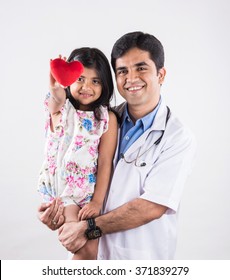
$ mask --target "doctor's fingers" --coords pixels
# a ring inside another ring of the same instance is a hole
[[[56,201],[54,201],[56,200],[52,201],[46,209],[44,207],[46,206],[44,205],[38,209],[39,211],[39,217],[40,221],[50,227],[49,225],[51,220],[52,220],[56,213],[57,212],[53,212],[55,208]],[[45,209],[42,213],[41,209]]]
[[[43,204],[39,205],[38,209],[38,213],[41,214],[48,208],[50,207],[51,203],[41,203]]]
[[[62,215],[56,220],[54,219],[50,220],[48,224],[47,225],[50,229],[54,231],[55,230],[59,229],[64,223],[65,220],[64,215]]]
[[[50,218],[50,208],[46,209],[43,213],[40,213],[38,217],[41,222],[46,225],[50,228],[53,229],[50,224],[51,219]]]
[[[54,229],[55,230],[62,226],[65,220],[65,218],[63,214],[64,210],[64,206],[62,205],[60,205],[57,210],[56,214],[55,215],[50,221],[52,225],[52,226]]]
[[[53,220],[57,221],[59,218],[59,217],[63,212],[63,205],[60,199],[61,198],[56,198],[52,201],[50,209],[50,214],[49,218],[52,220]],[[56,216],[56,220],[55,219]]]
[[[83,247],[87,241],[87,240],[85,237],[84,239],[80,238],[76,240],[71,240],[71,238],[65,239],[59,238],[59,240],[64,247],[73,254],[75,253]]]
[[[61,215],[58,220],[56,229],[60,228],[64,223],[65,222],[65,218],[64,215]]]
[[[65,249],[73,254],[77,251],[74,245],[70,243],[71,244],[68,244],[62,243],[63,247],[65,247]]]
[[[59,215],[56,217],[52,219],[50,215],[49,214],[44,212],[44,214],[41,218],[40,220],[49,228],[54,231],[55,230],[59,229],[64,223],[65,219],[63,214]],[[47,209],[47,211],[49,210],[51,209]]]

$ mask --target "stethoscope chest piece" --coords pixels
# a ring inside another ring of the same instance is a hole
[[[139,163],[140,168],[141,167],[142,167],[146,166],[146,162],[142,161]]]

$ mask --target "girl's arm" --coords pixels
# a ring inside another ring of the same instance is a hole
[[[110,111],[109,114],[109,123],[107,132],[103,134],[100,140],[98,161],[97,176],[96,184],[94,194],[91,202],[87,205],[82,208],[79,213],[79,221],[90,217],[98,216],[103,204],[104,200],[110,181],[113,162],[113,158],[115,153],[117,142],[117,134],[118,128],[117,119],[114,113]]]
[[[97,174],[97,178],[95,192],[92,200],[98,203],[102,206],[110,181],[111,177],[111,173],[113,164],[113,160],[116,148],[117,142],[117,134],[118,128],[117,119],[114,113],[110,111],[109,114],[109,122],[108,131],[102,135],[99,147],[98,168]]]
[[[66,98],[66,94],[64,89],[53,77],[51,73],[50,74],[50,97],[48,100],[48,109],[51,116],[51,124],[50,122],[51,131],[53,131],[55,126],[59,123],[61,115],[60,116],[61,112],[60,111],[64,104],[65,104]]]
[[[66,94],[64,89],[54,78],[50,72],[50,94],[51,94],[50,98],[48,102],[48,108],[50,113],[53,114],[60,112],[61,109],[65,102],[66,98]]]

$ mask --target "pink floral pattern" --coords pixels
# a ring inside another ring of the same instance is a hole
[[[45,150],[45,159],[40,172],[38,191],[42,194],[44,201],[51,201],[55,196],[60,196],[66,205],[75,203],[81,206],[89,202],[93,195],[96,179],[98,152],[98,147],[102,134],[106,132],[108,128],[108,119],[109,117],[107,109],[101,106],[100,108],[101,114],[101,119],[99,122],[92,111],[85,111],[75,110],[71,103],[67,100],[61,111],[62,116],[60,122],[55,128],[52,133],[50,129],[50,116],[48,113],[46,124],[47,134],[47,138]]]

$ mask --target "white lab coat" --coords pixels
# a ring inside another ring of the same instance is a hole
[[[195,149],[195,143],[194,138],[190,131],[176,118],[175,118],[172,113],[165,128],[167,108],[162,99],[161,104],[151,128],[141,135],[125,153],[125,160],[130,161],[136,158],[139,150],[141,148],[139,155],[143,155],[136,160],[136,165],[145,162],[145,166],[135,166],[135,162],[128,164],[124,159],[120,159],[115,168],[109,192],[104,209],[104,213],[111,211],[127,202],[136,198],[140,198],[169,207],[167,211],[162,217],[147,224],[133,229],[115,233],[103,235],[100,239],[99,244],[98,259],[118,259],[122,260],[145,259],[173,259],[176,247],[177,225],[177,213],[179,206],[186,179],[191,170]],[[163,129],[165,132],[161,141],[157,146],[152,144],[161,136]],[[117,163],[117,151],[113,162]]]

